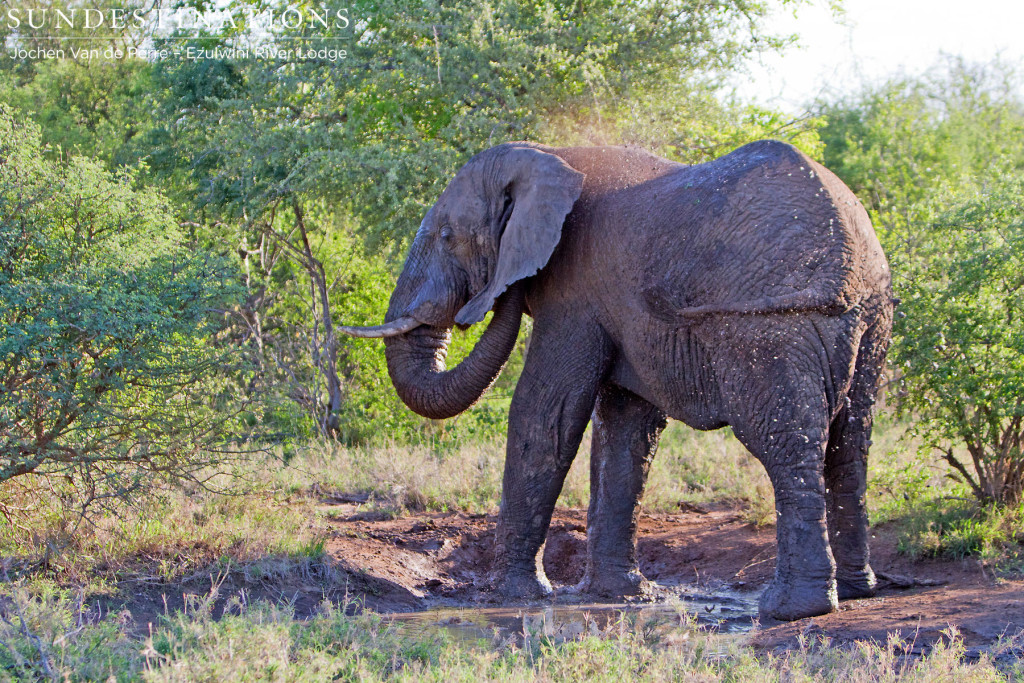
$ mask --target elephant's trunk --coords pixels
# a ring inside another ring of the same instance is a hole
[[[401,335],[385,338],[385,351],[389,374],[400,398],[414,412],[431,419],[444,419],[452,417],[468,409],[492,384],[508,359],[517,339],[523,310],[523,294],[521,285],[512,286],[495,304],[493,319],[470,354],[455,368],[447,371],[445,361],[451,336],[451,328],[423,325]]]

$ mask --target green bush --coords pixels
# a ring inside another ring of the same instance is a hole
[[[947,211],[918,231],[917,248],[897,254],[895,269],[899,294],[903,299],[896,322],[892,357],[899,369],[902,406],[919,418],[917,427],[926,448],[937,450],[982,503],[1008,504],[1019,501],[1024,493],[1024,269],[1024,173],[1009,171],[992,177],[983,187],[957,199]],[[950,445],[965,445],[970,458],[965,464]]]
[[[93,498],[129,491],[144,483],[147,473],[185,475],[197,465],[205,448],[221,443],[223,418],[231,413],[230,363],[226,354],[215,348],[219,314],[235,290],[228,284],[233,275],[222,260],[190,253],[166,201],[155,191],[135,188],[133,172],[109,173],[99,163],[76,156],[60,162],[48,160],[36,126],[18,123],[8,109],[0,106],[0,442],[0,482],[31,473],[62,475],[62,480],[90,484],[80,488]]]

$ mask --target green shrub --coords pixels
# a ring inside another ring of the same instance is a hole
[[[894,265],[899,293],[903,300],[896,320],[892,358],[900,373],[900,390],[903,409],[918,417],[917,429],[927,449],[937,450],[982,504],[1009,504],[1019,501],[1024,493],[1024,348],[1024,174],[1008,171],[992,177],[981,188],[957,199],[945,213],[918,231],[917,248],[897,254]],[[970,459],[966,463],[953,451],[956,444],[966,447]]]
[[[137,189],[132,171],[111,174],[96,162],[79,157],[57,162],[46,159],[37,127],[17,122],[8,109],[0,107],[0,446],[0,482],[28,474],[58,474],[90,499],[123,494],[144,485],[151,475],[186,476],[205,458],[203,449],[222,443],[221,425],[233,406],[229,356],[217,348],[218,313],[233,294],[230,271],[222,260],[191,253],[166,201],[155,190]]]

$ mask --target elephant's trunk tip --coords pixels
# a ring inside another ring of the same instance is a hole
[[[336,329],[351,336],[365,338],[387,338],[405,334],[423,324],[414,317],[408,316],[381,325],[368,327],[350,326],[340,326]]]

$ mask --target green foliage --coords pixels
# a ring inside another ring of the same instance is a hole
[[[233,293],[231,270],[219,259],[189,252],[165,200],[153,190],[136,189],[133,172],[109,173],[97,163],[78,156],[63,162],[47,161],[36,126],[17,123],[8,108],[0,109],[0,387],[0,481],[29,473],[62,473],[90,481],[89,496],[101,496],[139,486],[143,471],[185,474],[196,464],[201,448],[220,443],[226,435],[211,433],[231,411],[230,387],[215,378],[214,368],[230,378],[227,356],[212,346],[218,320],[211,310],[223,307]]]
[[[274,367],[267,369],[267,380],[261,388],[259,409],[264,411],[261,421],[271,429],[284,427],[291,437],[311,433],[308,416],[325,403],[319,371],[312,360],[316,351],[310,330],[310,312],[305,298],[298,295],[311,286],[308,274],[282,258],[266,276],[266,288],[279,293],[263,312],[266,322],[264,334],[272,340]],[[336,437],[345,443],[381,442],[399,435],[414,439],[424,422],[405,408],[392,389],[380,341],[343,336],[338,338],[338,369],[343,400],[337,411]],[[350,324],[373,325],[383,320],[395,278],[383,258],[365,252],[346,225],[325,213],[313,254],[330,275],[329,296],[332,317]],[[293,413],[291,430],[281,418],[289,412]],[[256,286],[254,277],[249,283],[250,289]],[[315,214],[308,220],[319,220]]]
[[[709,161],[751,141],[767,138],[782,140],[793,144],[815,159],[821,159],[824,149],[818,131],[826,122],[820,117],[790,119],[779,113],[748,104],[725,101],[712,83],[699,81],[692,83],[667,82],[633,94],[629,99],[611,98],[582,109],[563,107],[551,112],[539,124],[536,139],[555,145],[594,145],[617,144],[635,145],[682,163],[699,163]]]
[[[893,359],[900,369],[904,406],[919,417],[918,429],[925,437],[927,447],[941,449],[947,462],[956,469],[982,503],[1010,503],[1019,500],[1024,490],[1024,349],[1022,329],[1024,309],[1024,174],[1008,170],[1003,174],[994,173],[988,184],[976,191],[965,193],[934,221],[918,229],[915,257],[902,260],[902,316],[896,328]],[[969,451],[973,473],[962,464],[946,443],[963,444]]]
[[[138,11],[154,19],[154,4],[143,0],[91,0],[87,3],[46,0],[32,0],[28,2],[4,3],[4,21],[0,23],[0,44],[34,50],[64,50],[65,59],[21,59],[11,50],[0,51],[0,99],[21,116],[40,125],[45,152],[49,155],[77,154],[102,160],[111,171],[124,164],[131,165],[138,153],[131,148],[137,137],[152,125],[154,83],[151,79],[153,64],[137,58],[74,58],[70,50],[120,50],[123,54],[131,47],[141,47],[156,21],[139,28],[132,19],[115,26],[109,19],[111,10],[128,13]],[[101,29],[87,28],[82,13],[86,8],[106,14],[107,19]],[[59,20],[55,10],[78,12],[72,27]],[[7,16],[7,9],[19,10],[18,25]],[[30,23],[27,13],[31,8],[38,12]]]
[[[480,4],[466,0],[442,5],[386,0],[351,4],[356,21],[348,59],[334,63],[315,60],[166,61],[157,65],[157,80],[168,92],[160,122],[151,134],[155,169],[178,176],[190,199],[231,216],[256,216],[282,196],[307,193],[327,197],[359,220],[359,230],[374,244],[394,242],[402,246],[454,172],[472,153],[510,139],[536,139],[555,143],[567,138],[560,130],[600,123],[611,130],[620,123],[645,120],[634,110],[639,108],[673,131],[674,145],[709,147],[707,136],[686,131],[698,119],[705,134],[726,117],[711,95],[715,78],[752,53],[781,46],[786,42],[761,30],[766,4],[749,0],[681,1],[655,4],[606,0],[589,4],[503,0]],[[631,125],[627,140],[650,137]]]
[[[151,125],[152,91],[154,84],[151,79],[152,65],[141,60],[55,60],[38,62],[25,74],[0,70],[0,99],[21,115],[34,121],[41,127],[44,148],[48,154],[77,154],[102,160],[112,169],[131,160],[133,140]]]
[[[944,208],[951,190],[975,183],[998,158],[1017,168],[1024,168],[1024,105],[1019,96],[1020,78],[1009,65],[997,61],[986,65],[974,65],[952,57],[920,77],[898,77],[822,107],[819,113],[828,122],[819,132],[825,144],[824,164],[838,174],[858,195],[869,210],[886,250],[897,260],[914,251],[918,238],[918,230]]]

